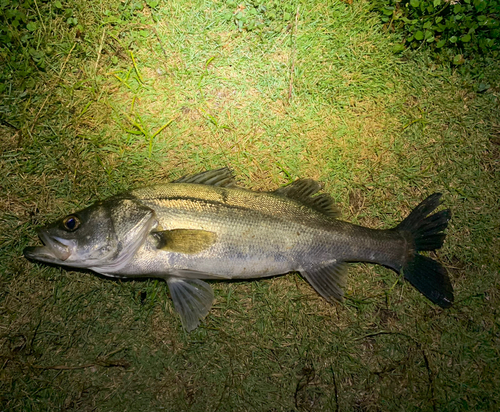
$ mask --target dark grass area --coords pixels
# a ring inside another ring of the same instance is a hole
[[[391,54],[398,35],[385,33],[367,2],[295,2],[287,19],[279,13],[258,30],[240,32],[229,17],[239,6],[230,2],[166,1],[151,8],[146,3],[109,1],[93,2],[32,2],[24,10],[28,20],[15,27],[5,8],[2,17],[15,37],[1,46],[0,169],[0,409],[8,411],[135,411],[139,410],[246,411],[412,411],[499,410],[500,319],[498,166],[500,137],[498,64],[486,64],[473,75],[437,65],[422,52],[409,56]],[[221,166],[231,166],[243,186],[268,191],[299,177],[317,178],[340,204],[343,219],[372,227],[393,227],[425,196],[439,190],[453,214],[445,246],[434,256],[447,267],[456,291],[455,305],[447,311],[434,306],[388,269],[362,264],[350,265],[346,302],[332,306],[323,300],[296,274],[250,282],[211,282],[217,300],[202,327],[189,334],[184,333],[162,280],[114,282],[93,275],[29,262],[22,257],[22,248],[37,243],[35,227],[128,188],[177,178],[183,174]],[[490,87],[478,94],[479,83]]]

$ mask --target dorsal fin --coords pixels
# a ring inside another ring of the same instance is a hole
[[[172,183],[190,183],[208,185],[222,187],[236,187],[236,183],[230,169],[226,167],[219,169],[213,170],[209,170],[196,174],[192,174],[184,176],[178,179],[173,181]]]
[[[335,205],[332,198],[327,194],[322,194],[316,195],[321,189],[321,185],[312,179],[299,179],[286,186],[277,189],[273,193],[277,195],[286,197],[297,201],[315,210],[324,214],[329,217],[335,218],[339,217],[340,213],[338,209]]]

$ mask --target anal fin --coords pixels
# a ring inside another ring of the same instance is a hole
[[[343,262],[335,261],[320,267],[316,267],[300,271],[302,275],[321,296],[331,303],[335,300],[341,301],[344,294],[344,288],[346,284],[347,272],[347,265]]]
[[[166,279],[174,305],[175,309],[179,313],[183,327],[189,332],[195,329],[200,324],[200,320],[204,318],[208,313],[212,306],[214,296],[211,287],[206,283],[198,279],[187,279],[175,277],[170,277]]]

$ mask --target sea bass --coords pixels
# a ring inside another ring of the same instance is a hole
[[[186,176],[172,182],[133,190],[96,203],[36,231],[44,246],[25,248],[25,258],[70,267],[89,269],[103,275],[118,278],[143,277],[164,278],[168,284],[173,303],[187,332],[195,329],[210,310],[214,297],[211,287],[201,279],[251,279],[267,277],[298,271],[320,295],[330,302],[342,299],[346,280],[346,262],[371,262],[386,266],[398,272],[428,299],[443,308],[451,306],[454,300],[453,289],[445,269],[441,264],[419,252],[436,250],[442,246],[451,213],[447,209],[431,214],[440,204],[441,193],[433,194],[423,201],[397,227],[386,230],[377,230],[352,224],[338,219],[338,212],[329,194],[319,194],[321,185],[312,179],[301,179],[271,192],[256,192],[237,187],[229,169],[225,168]]]

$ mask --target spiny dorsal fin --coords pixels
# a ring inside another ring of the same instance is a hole
[[[341,302],[344,294],[343,290],[346,284],[347,270],[346,263],[334,261],[325,266],[299,271],[319,294],[332,304],[333,302],[332,298]]]
[[[189,332],[195,329],[203,318],[207,315],[212,305],[214,296],[211,287],[206,283],[198,279],[185,279],[172,276],[166,279],[175,308],[180,315],[183,327]]]
[[[333,199],[327,194],[314,195],[321,190],[321,185],[312,179],[299,179],[288,185],[277,189],[273,193],[277,195],[293,199],[315,210],[333,218],[339,217],[340,213],[338,209],[334,204]]]
[[[219,169],[213,170],[209,170],[196,174],[192,174],[184,176],[178,179],[173,181],[172,183],[188,183],[201,184],[222,187],[236,187],[236,183],[230,169],[226,167]]]
[[[157,248],[165,251],[189,254],[195,254],[209,248],[215,242],[217,237],[215,233],[209,231],[193,229],[175,229],[173,230],[157,231],[152,234],[158,239]]]

